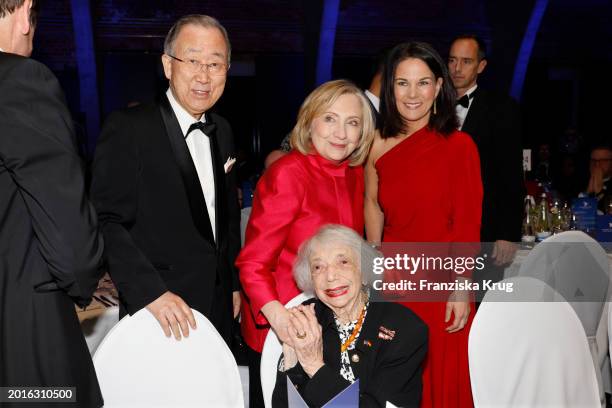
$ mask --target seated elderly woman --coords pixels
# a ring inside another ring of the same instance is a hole
[[[373,275],[371,271],[374,257],[383,256],[370,246],[353,230],[343,226],[330,224],[323,227],[310,239],[301,246],[294,267],[294,277],[300,289],[316,297],[291,310],[290,322],[286,330],[289,341],[283,344],[283,355],[279,363],[279,371],[273,397],[273,407],[287,407],[287,377],[291,380],[308,406],[322,406],[359,378],[360,406],[385,406],[387,401],[402,407],[419,405],[422,391],[422,365],[427,349],[427,327],[412,311],[397,304],[369,302],[368,287]]]

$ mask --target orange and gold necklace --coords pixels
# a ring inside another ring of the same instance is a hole
[[[368,303],[368,297],[366,296],[365,302],[357,322],[351,333],[350,337],[346,341],[342,343],[341,348],[341,353],[344,353],[348,348],[355,340],[355,339],[359,333],[362,326],[365,315],[366,308]]]

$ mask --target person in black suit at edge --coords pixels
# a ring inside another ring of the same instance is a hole
[[[463,35],[454,39],[449,52],[448,66],[458,97],[456,109],[460,125],[459,129],[467,133],[474,139],[479,151],[484,194],[481,230],[481,241],[494,244],[485,269],[481,271],[474,270],[474,281],[489,279],[496,281],[503,279],[503,266],[513,261],[517,248],[516,242],[520,241],[523,210],[524,185],[522,171],[521,118],[518,104],[508,96],[493,93],[481,88],[477,84],[478,75],[482,74],[487,64],[485,43],[476,35]]]
[[[203,15],[188,15],[179,19],[168,32],[161,57],[165,74],[169,81],[169,88],[161,100],[112,113],[105,122],[95,153],[91,196],[99,215],[102,232],[107,243],[106,254],[109,272],[120,293],[121,315],[133,314],[145,307],[158,321],[167,337],[174,335],[178,341],[196,326],[191,308],[205,314],[227,343],[231,340],[233,319],[239,312],[239,287],[237,271],[232,264],[240,248],[239,223],[240,219],[235,178],[232,170],[234,149],[231,128],[225,119],[209,111],[223,94],[230,62],[230,43],[225,29],[215,18]]]
[[[83,308],[88,304],[102,274],[101,265],[103,242],[98,233],[95,211],[85,196],[83,164],[77,153],[73,123],[65,103],[64,95],[56,78],[47,67],[30,58],[37,14],[37,0],[0,0],[0,387],[74,387],[71,397],[64,401],[72,407],[101,407],[103,401],[91,358],[75,312],[75,303]],[[40,406],[40,404],[10,403],[9,389],[4,388],[0,396],[0,406]]]

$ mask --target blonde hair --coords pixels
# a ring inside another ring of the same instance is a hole
[[[322,114],[333,105],[340,96],[348,94],[357,96],[361,104],[362,110],[362,126],[360,138],[356,148],[349,157],[349,166],[356,166],[361,165],[365,160],[369,152],[374,137],[375,129],[375,121],[374,114],[367,98],[363,93],[355,84],[347,80],[341,79],[324,83],[311,92],[303,103],[299,111],[296,124],[291,133],[290,138],[290,144],[292,148],[296,149],[303,154],[308,154],[311,150],[311,141],[310,128],[314,119]]]

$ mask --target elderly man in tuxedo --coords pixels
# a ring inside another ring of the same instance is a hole
[[[0,387],[75,387],[73,407],[101,407],[103,402],[93,365],[73,305],[87,306],[100,277],[103,243],[98,233],[95,212],[85,197],[83,166],[76,149],[74,127],[57,80],[47,67],[30,58],[37,11],[35,0],[0,0]],[[9,407],[7,389],[2,389],[0,405]]]
[[[485,271],[486,278],[498,281],[504,276],[502,266],[512,261],[517,248],[515,243],[520,240],[523,213],[522,204],[524,189],[522,174],[521,123],[518,104],[508,96],[493,93],[481,88],[477,83],[478,76],[482,74],[487,64],[485,44],[480,38],[474,35],[464,35],[458,37],[453,41],[449,52],[448,63],[449,72],[458,96],[456,108],[461,130],[467,133],[474,139],[479,151],[484,194],[481,229],[481,241],[493,243],[490,262]],[[479,279],[477,271],[473,279]]]
[[[170,30],[165,41],[162,61],[169,88],[161,100],[113,113],[105,122],[95,154],[91,195],[99,215],[102,231],[107,244],[106,255],[110,274],[120,293],[121,314],[133,314],[144,307],[155,316],[167,337],[173,334],[178,341],[196,327],[191,308],[203,313],[215,326],[224,339],[229,342],[233,320],[239,311],[238,278],[233,262],[240,248],[239,213],[234,174],[232,170],[233,138],[228,121],[209,111],[223,94],[230,62],[230,43],[225,29],[216,19],[203,15],[187,15],[178,20]]]

